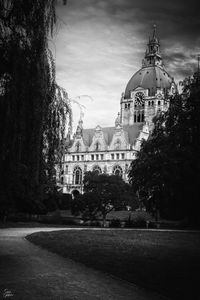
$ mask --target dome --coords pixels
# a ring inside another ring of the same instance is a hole
[[[167,73],[163,67],[157,66],[151,66],[147,67],[144,67],[135,73],[129,81],[126,87],[125,92],[124,98],[127,99],[131,98],[130,92],[134,90],[138,87],[141,87],[145,89],[149,89],[149,96],[154,96],[156,93],[156,89],[159,88],[164,89],[164,92],[165,91],[170,88],[171,84],[173,80],[171,76]]]

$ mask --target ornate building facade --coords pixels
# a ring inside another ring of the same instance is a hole
[[[120,175],[126,182],[128,169],[132,160],[136,158],[136,153],[140,150],[140,146],[143,139],[147,140],[153,127],[153,117],[160,111],[168,110],[170,95],[176,92],[177,88],[173,78],[169,75],[164,66],[160,50],[160,43],[156,33],[156,28],[154,25],[153,35],[149,40],[144,58],[142,62],[142,66],[132,77],[129,81],[124,92],[121,97],[120,102],[120,111],[116,119],[113,127],[102,127],[98,125],[93,129],[83,129],[83,120],[80,120],[73,138],[64,158],[62,178],[61,178],[63,193],[71,193],[75,190],[83,193],[82,181],[85,171],[95,171],[99,173],[115,174]]]

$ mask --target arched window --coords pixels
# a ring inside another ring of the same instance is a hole
[[[134,112],[134,122],[135,124],[137,120],[136,117],[136,112]]]
[[[61,173],[61,184],[65,183],[64,182],[64,170],[62,170]]]
[[[101,168],[97,165],[96,164],[93,168],[93,172],[94,172],[98,175],[102,173],[102,172]]]
[[[83,183],[82,182],[82,172],[81,168],[77,166],[77,167],[74,168],[73,175],[73,182],[75,185]]]
[[[115,143],[115,149],[118,150],[121,148],[121,142],[118,138]]]
[[[77,190],[73,190],[72,193],[72,199],[74,199],[81,193]]]
[[[138,112],[137,118],[137,122],[140,122],[140,112]]]
[[[141,116],[142,120],[140,121],[144,122],[144,111],[142,111],[142,115]]]
[[[95,144],[95,151],[99,151],[100,149],[100,143],[97,141]]]
[[[79,152],[81,147],[81,146],[80,142],[77,142],[75,148],[76,146],[76,152]]]
[[[123,173],[123,172],[122,168],[118,165],[117,165],[113,168],[113,172],[111,172],[115,175],[122,177]]]

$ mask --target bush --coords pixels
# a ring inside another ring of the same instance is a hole
[[[58,204],[59,208],[59,209],[64,210],[69,210],[71,209],[72,199],[72,195],[70,194],[61,194],[59,198]]]
[[[145,228],[146,226],[147,221],[153,220],[152,219],[152,218],[149,213],[148,213],[144,211],[138,211],[136,212],[132,212],[128,219],[125,223],[125,227],[128,228]]]
[[[114,219],[112,219],[109,225],[109,227],[118,228],[122,227],[121,226],[121,222],[120,219],[116,218]]]
[[[84,222],[82,223],[84,226],[97,227],[101,227],[101,222],[97,220],[90,220],[86,219],[82,221]]]

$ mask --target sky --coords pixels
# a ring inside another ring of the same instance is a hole
[[[120,108],[121,93],[125,91],[126,86],[129,80],[136,71],[141,68],[141,63],[145,52],[148,39],[152,34],[153,24],[157,24],[157,34],[160,39],[162,55],[166,69],[170,75],[174,77],[177,83],[186,77],[192,75],[197,67],[197,56],[200,52],[200,15],[197,6],[197,0],[111,0],[68,0],[67,5],[63,6],[62,1],[58,2],[56,9],[57,17],[57,23],[53,39],[49,39],[49,44],[55,58],[56,66],[56,78],[59,85],[65,88],[72,103],[74,131],[82,114],[84,128],[94,128],[98,125],[103,127],[113,126]]]

